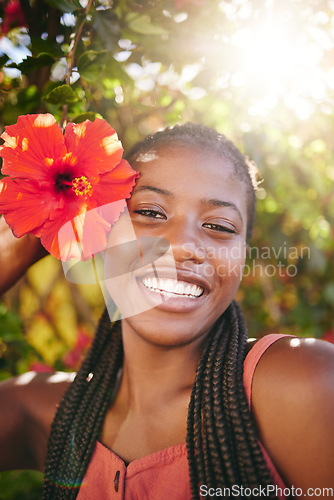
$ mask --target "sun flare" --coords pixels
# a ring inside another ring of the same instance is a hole
[[[235,87],[243,88],[251,98],[252,104],[248,110],[251,115],[266,115],[269,110],[274,108],[278,105],[279,101],[294,112],[302,120],[310,117],[319,103],[324,105],[324,110],[328,99],[328,94],[334,87],[333,69],[325,62],[329,52],[334,49],[334,37],[328,31],[328,25],[332,23],[330,16],[324,12],[315,12],[305,9],[300,5],[293,10],[284,10],[284,6],[279,6],[271,1],[266,3],[260,14],[254,10],[248,12],[248,17],[238,22],[238,27],[229,40],[235,63],[235,69],[229,74],[229,82]],[[236,19],[241,11],[235,10]]]

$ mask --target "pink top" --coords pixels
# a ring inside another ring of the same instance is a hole
[[[77,497],[78,500],[125,500],[188,500],[192,498],[190,486],[187,457],[186,444],[181,444],[170,447],[133,461],[127,467],[122,459],[101,443],[97,441],[95,450]],[[261,357],[268,347],[286,335],[270,334],[260,339],[249,352],[244,363],[244,386],[249,405],[251,405],[251,394],[252,382],[255,369]],[[260,443],[266,461],[272,476],[273,485],[284,490],[285,486],[282,480],[270,459],[266,451]],[[278,495],[279,500],[286,497]]]

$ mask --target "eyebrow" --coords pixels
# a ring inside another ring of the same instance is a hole
[[[152,191],[162,195],[167,196],[171,198],[175,198],[174,197],[173,193],[167,190],[163,189],[148,185],[141,185],[143,186],[138,186],[133,193],[134,196],[135,194],[145,190]]]
[[[238,213],[238,214],[240,218],[242,222],[243,220],[243,218],[240,211],[236,205],[234,203],[220,200],[218,199],[212,199],[206,200],[204,199],[200,202],[204,205],[209,205],[215,207],[227,207],[231,208]]]

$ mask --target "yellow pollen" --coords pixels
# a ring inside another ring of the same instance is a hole
[[[48,166],[50,166],[54,163],[54,159],[52,158],[46,157],[44,161],[46,162],[44,163]]]
[[[90,183],[87,178],[88,177],[82,176],[81,177],[75,178],[73,179],[72,184],[72,188],[76,195],[87,195],[87,193],[90,197],[92,193],[91,194],[92,187]]]

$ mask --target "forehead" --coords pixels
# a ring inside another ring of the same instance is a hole
[[[234,167],[228,159],[213,151],[207,150],[194,146],[186,146],[175,144],[160,146],[156,149],[139,154],[132,166],[141,173],[136,185],[138,187],[149,182],[159,187],[171,190],[174,194],[191,193],[195,196],[199,191],[205,197],[216,197],[220,194],[225,196],[229,193],[234,196],[239,197],[241,203],[247,197],[245,184],[236,173]]]

